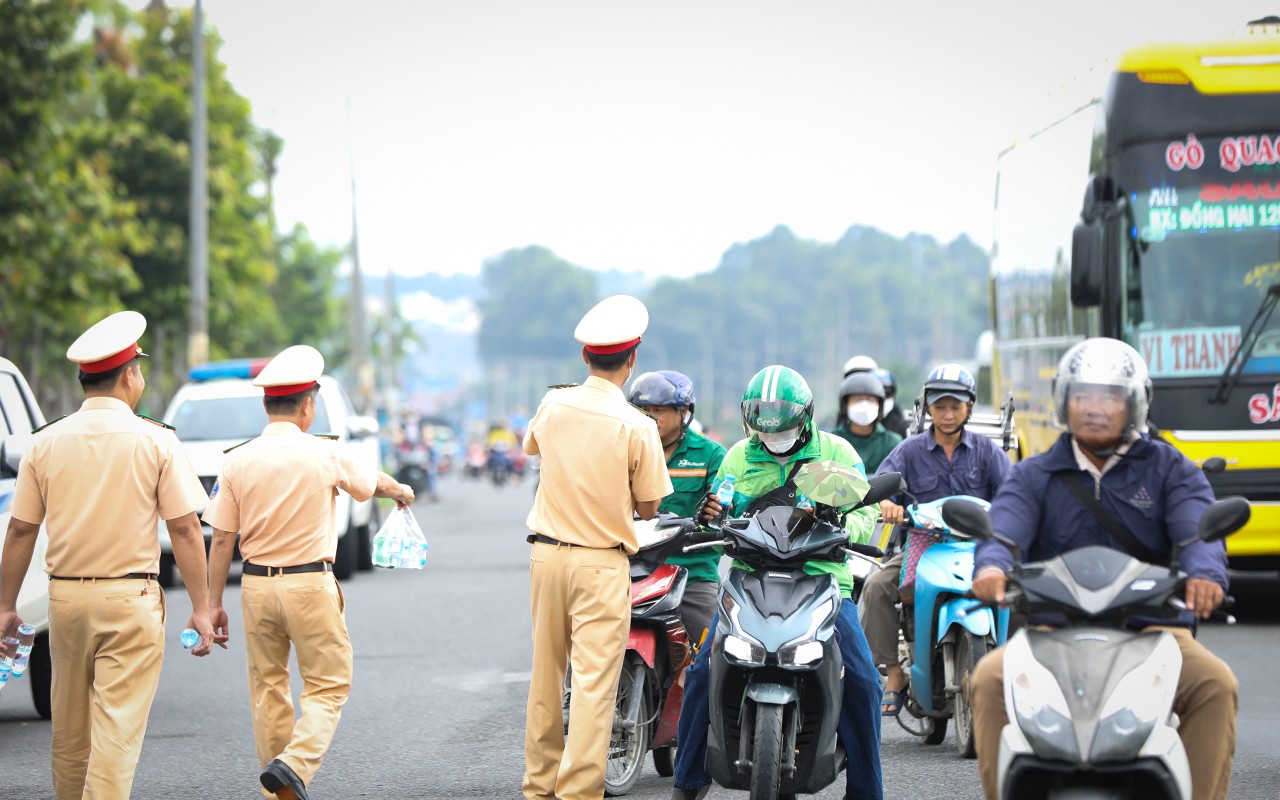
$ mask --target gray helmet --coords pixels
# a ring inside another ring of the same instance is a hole
[[[864,371],[851,374],[843,380],[839,388],[839,393],[837,415],[837,425],[842,425],[848,422],[846,406],[848,397],[855,395],[864,395],[876,397],[879,410],[878,419],[883,417],[886,394],[884,383],[872,372]]]

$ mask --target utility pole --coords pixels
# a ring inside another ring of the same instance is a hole
[[[384,326],[385,336],[383,370],[383,400],[388,420],[395,419],[399,405],[397,372],[396,368],[397,352],[396,346],[397,336],[397,312],[395,294],[395,277],[394,270],[388,267],[385,280],[384,295]]]
[[[202,6],[201,0],[195,0],[192,51],[193,66],[193,108],[191,138],[191,183],[189,217],[190,297],[187,357],[188,366],[208,362],[208,222],[207,199],[207,121],[205,47]]]
[[[350,368],[355,390],[355,404],[362,415],[368,413],[372,394],[372,371],[368,361],[369,350],[365,315],[363,291],[363,279],[359,255],[356,184],[351,126],[350,103],[347,99],[347,119],[349,162],[351,177],[351,200],[352,222],[350,253],[352,266],[349,315],[350,327]]]

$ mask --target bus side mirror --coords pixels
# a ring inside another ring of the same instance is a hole
[[[1087,307],[1101,304],[1102,278],[1104,273],[1105,251],[1105,237],[1104,226],[1100,218],[1092,221],[1077,223],[1073,230],[1070,285],[1070,297],[1072,305],[1076,307]]]

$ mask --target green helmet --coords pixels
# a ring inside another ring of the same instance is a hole
[[[807,439],[807,429],[813,413],[813,395],[804,378],[795,370],[779,365],[772,365],[761,370],[751,379],[743,395],[741,409],[744,431],[751,439],[759,441],[772,452],[781,454],[791,451],[797,443]]]

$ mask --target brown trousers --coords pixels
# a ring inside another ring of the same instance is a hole
[[[530,595],[532,622],[533,663],[526,715],[524,797],[528,800],[597,800],[603,797],[606,760],[611,734],[619,675],[628,637],[630,617],[630,582],[627,555],[615,549],[594,549],[534,543],[530,560]],[[568,663],[572,664],[569,729],[566,737],[562,714],[563,687]]]
[[[284,762],[309,786],[319,769],[333,737],[351,687],[353,672],[353,652],[344,617],[344,602],[334,575],[319,572],[272,576],[243,576],[241,602],[244,623],[249,688],[256,748],[262,766],[277,758]],[[290,687],[289,656],[292,644],[304,686],[298,702],[302,711],[296,722]]]
[[[1238,681],[1227,664],[1198,642],[1187,628],[1148,628],[1148,630],[1166,630],[1175,636],[1184,659],[1173,707],[1180,720],[1179,732],[1189,761],[1193,800],[1225,800],[1228,794],[1236,737],[1236,718],[1238,707]],[[973,676],[974,733],[981,781],[987,800],[998,800],[998,763],[1001,732],[1009,721],[1004,700],[1003,675],[1003,646],[988,653],[980,662]]]
[[[134,776],[162,666],[165,605],[162,589],[155,583],[140,579],[82,580],[50,580],[50,642],[53,673],[51,695],[52,717],[52,777],[57,800],[129,800]]]
[[[881,567],[870,574],[865,582],[859,602],[860,620],[870,648],[873,664],[879,668],[898,664],[898,646],[900,618],[896,605],[899,601],[899,583],[904,554],[899,553],[883,562]]]

